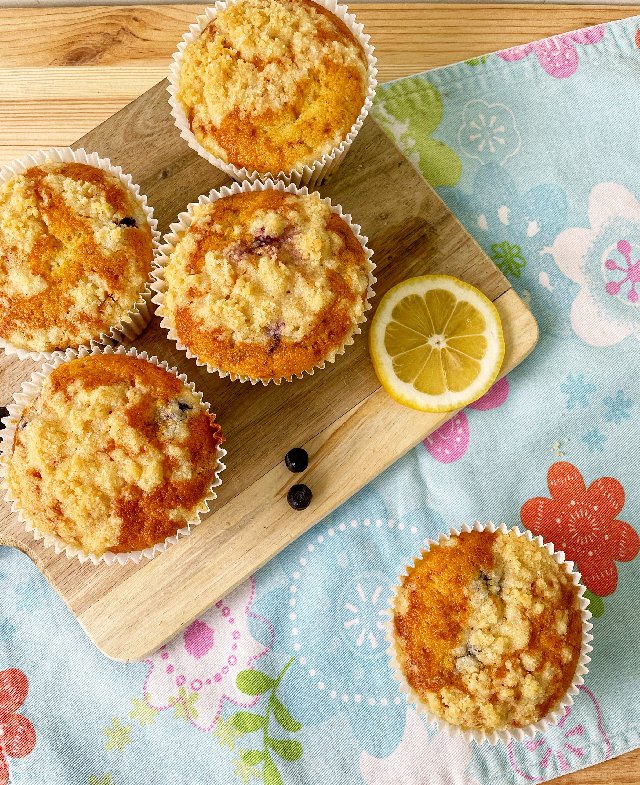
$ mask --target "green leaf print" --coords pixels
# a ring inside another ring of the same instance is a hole
[[[487,55],[483,55],[478,57],[469,59],[464,62],[470,66],[476,66],[485,64],[487,60]]]
[[[235,728],[242,733],[251,733],[265,726],[265,717],[248,711],[242,711],[237,713],[233,717],[233,723]]]
[[[243,693],[254,696],[259,695],[273,688],[275,681],[267,675],[257,670],[244,670],[238,674],[236,682],[238,687]]]
[[[264,751],[260,750],[244,750],[241,756],[242,761],[251,766],[256,766],[264,760],[265,756]]]
[[[248,763],[241,757],[235,760],[234,763],[235,773],[244,785],[248,785],[249,782],[254,779],[262,779],[262,772],[255,765]]]
[[[593,593],[588,589],[586,589],[584,595],[589,602],[589,609],[595,619],[604,615],[605,611],[605,607],[603,599],[599,596]]]
[[[244,670],[238,674],[236,683],[239,689],[249,695],[262,695],[263,714],[246,711],[237,711],[227,723],[233,728],[234,733],[247,734],[262,731],[262,749],[248,749],[240,751],[240,757],[235,762],[236,773],[245,785],[253,778],[261,775],[265,785],[282,785],[282,780],[276,764],[270,753],[270,749],[281,759],[288,762],[296,761],[302,757],[303,749],[299,741],[287,738],[274,738],[269,733],[269,724],[272,713],[279,726],[293,734],[303,727],[292,715],[276,694],[279,685],[293,661],[292,657],[285,665],[275,679],[260,671]],[[261,772],[256,767],[263,763]]]
[[[283,785],[283,781],[277,768],[271,759],[267,758],[265,761],[263,772],[263,777],[265,785]]]
[[[287,709],[274,694],[271,700],[274,716],[278,723],[286,730],[292,732],[296,732],[300,730],[302,726],[300,723],[293,718]]]
[[[427,181],[433,186],[454,186],[460,179],[462,172],[462,162],[455,152],[443,142],[432,138],[432,134],[438,129],[443,117],[443,104],[441,96],[437,89],[424,78],[416,76],[386,85],[380,87],[375,99],[373,113],[383,129],[397,144],[404,153],[420,170]]]
[[[506,241],[491,246],[491,257],[502,272],[507,275],[511,275],[515,277],[520,277],[521,271],[527,264],[526,260],[522,255],[520,245],[512,245]]]
[[[294,761],[299,759],[302,755],[302,746],[298,740],[288,740],[268,739],[269,746],[283,759],[289,761]]]

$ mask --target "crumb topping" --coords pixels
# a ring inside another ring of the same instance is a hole
[[[341,345],[364,314],[368,279],[367,262],[364,250],[346,222],[330,210],[316,193],[304,197],[275,190],[240,193],[194,209],[192,226],[179,238],[165,269],[165,313],[181,341],[203,361],[224,370],[259,378],[290,375],[311,368],[331,350]]]
[[[259,172],[278,172],[311,163],[338,145],[351,129],[364,103],[367,81],[367,62],[362,47],[342,20],[309,0],[240,0],[219,13],[207,26],[199,38],[187,45],[182,58],[178,97],[184,108],[194,134],[203,147],[224,161]]]
[[[70,361],[56,368],[46,379],[39,397],[24,411],[15,434],[8,475],[10,491],[38,529],[97,557],[106,551],[127,552],[142,549],[163,541],[187,524],[202,507],[215,473],[216,449],[222,440],[220,428],[189,388],[169,372],[143,360],[123,355],[96,355]]]
[[[76,163],[51,163],[27,169],[0,186],[0,336],[21,348],[32,351],[50,351],[78,346],[98,337],[120,321],[140,297],[150,272],[153,254],[151,231],[142,208],[131,192],[114,175],[92,166]]]
[[[393,618],[398,661],[409,684],[433,714],[460,727],[490,730],[505,727],[520,727],[538,721],[552,710],[570,686],[578,661],[582,636],[582,623],[577,590],[571,579],[546,550],[513,532],[505,533],[472,532],[451,538],[428,550],[409,571],[397,595]]]

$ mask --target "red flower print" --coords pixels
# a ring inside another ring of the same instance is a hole
[[[6,670],[0,671],[0,785],[8,785],[9,780],[8,757],[19,758],[27,756],[34,748],[36,736],[32,723],[25,717],[16,713],[26,698],[28,691],[28,679],[22,671],[13,668]]]
[[[635,40],[636,45],[639,49],[640,47],[640,28],[636,33]]]
[[[547,477],[551,499],[538,497],[529,500],[521,507],[521,522],[534,533],[553,543],[556,548],[565,552],[567,558],[575,562],[582,575],[583,582],[592,592],[601,596],[609,595],[615,591],[618,579],[615,561],[631,561],[640,551],[640,537],[630,525],[616,518],[624,506],[624,489],[618,480],[608,477],[597,479],[587,488],[579,470],[569,462],[557,462],[550,467]]]

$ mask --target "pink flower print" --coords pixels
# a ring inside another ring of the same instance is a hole
[[[178,715],[203,731],[211,731],[218,719],[225,700],[239,707],[247,708],[254,705],[259,697],[247,696],[236,687],[236,677],[240,671],[252,667],[254,662],[270,650],[275,634],[272,626],[267,620],[251,611],[255,593],[255,581],[251,578],[220,601],[146,661],[149,667],[144,687],[144,696],[148,705],[158,710],[175,709]],[[266,647],[256,641],[249,631],[248,623],[249,617],[267,626],[270,642]]]
[[[582,761],[588,747],[596,742],[596,736],[603,742],[605,760],[611,756],[612,746],[603,724],[602,714],[598,701],[590,690],[582,685],[573,705],[565,708],[565,711],[557,726],[550,729],[546,734],[525,742],[510,742],[507,749],[509,762],[513,770],[524,779],[531,782],[539,782],[544,773],[544,780],[583,767]]]
[[[494,384],[481,398],[470,404],[468,408],[484,411],[494,409],[502,405],[507,399],[509,392],[509,383],[507,377],[503,377]]]
[[[463,410],[457,414],[424,439],[423,444],[434,459],[445,464],[452,463],[463,457],[468,448],[470,436],[468,420]]]
[[[635,287],[640,281],[640,258],[632,263],[632,247],[628,240],[619,240],[616,245],[616,249],[622,258],[625,267],[620,267],[616,259],[606,258],[605,266],[608,271],[623,272],[625,276],[621,279],[608,281],[605,287],[607,294],[614,296],[619,295],[624,285],[628,283],[629,287],[626,296],[629,301],[634,304],[638,301],[639,297]]]
[[[470,432],[468,419],[464,411],[461,411],[424,439],[423,444],[431,456],[441,463],[447,464],[455,462],[464,456],[470,443]],[[506,401],[509,391],[509,384],[507,378],[503,377],[490,388],[487,393],[468,407],[482,411],[486,411],[499,407]]]
[[[589,195],[587,209],[589,228],[573,227],[560,232],[547,252],[553,255],[556,264],[562,273],[580,286],[571,307],[571,323],[574,331],[585,343],[600,347],[613,345],[630,336],[640,339],[640,203],[636,196],[620,184],[607,182],[595,185]]]
[[[184,646],[186,651],[197,659],[199,659],[207,654],[213,648],[214,642],[214,631],[204,621],[197,619],[188,627],[184,634]]]
[[[578,67],[578,56],[575,44],[586,45],[598,43],[605,36],[605,28],[602,24],[593,27],[566,34],[555,36],[526,45],[514,47],[497,53],[499,57],[508,62],[520,60],[528,56],[531,52],[535,53],[542,68],[551,76],[557,78],[565,78],[574,74]]]

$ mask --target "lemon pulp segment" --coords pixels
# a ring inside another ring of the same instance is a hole
[[[373,364],[382,385],[398,402],[426,411],[449,411],[464,406],[481,396],[491,385],[499,372],[504,354],[504,342],[499,315],[493,303],[477,289],[448,275],[430,275],[406,280],[390,290],[382,300],[374,317],[370,334],[370,347]]]

